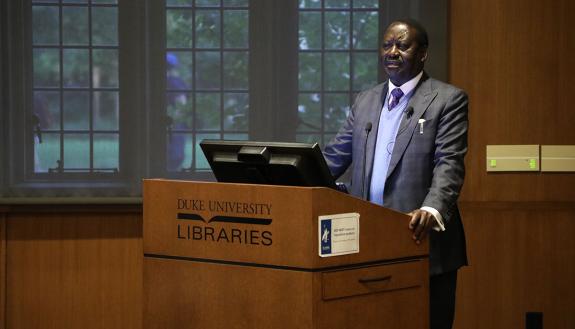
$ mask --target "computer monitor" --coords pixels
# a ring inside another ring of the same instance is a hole
[[[245,183],[296,186],[316,186],[327,187],[336,189],[335,180],[331,174],[318,144],[244,141],[212,140],[203,140],[200,145],[218,182]]]

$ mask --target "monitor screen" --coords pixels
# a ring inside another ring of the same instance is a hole
[[[335,180],[331,174],[318,144],[241,141],[213,140],[203,140],[200,145],[218,182],[244,183],[297,186],[316,186],[336,188]]]

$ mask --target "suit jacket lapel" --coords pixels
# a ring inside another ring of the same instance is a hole
[[[413,133],[418,121],[423,115],[437,94],[438,93],[432,90],[431,81],[428,80],[428,76],[424,73],[409,102],[406,108],[413,107],[413,112],[410,116],[409,113],[405,113],[399,128],[394,147],[387,174],[387,177],[389,177],[401,159],[413,135]]]

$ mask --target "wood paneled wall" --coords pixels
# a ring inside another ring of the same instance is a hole
[[[6,300],[6,231],[5,227],[6,222],[4,213],[1,213],[3,207],[0,207],[0,329],[5,329],[5,322],[6,316],[5,312]]]
[[[543,312],[543,328],[575,328],[575,250],[575,222],[573,218],[575,208],[571,205],[549,205],[533,206],[510,203],[487,204],[463,204],[462,214],[467,236],[468,254],[470,258],[470,266],[463,268],[459,275],[455,329],[472,329],[525,328],[525,312]]]
[[[468,252],[471,265],[460,272],[455,328],[464,329],[525,328],[525,312],[543,312],[543,328],[575,328],[575,264],[575,177],[574,173],[487,173],[485,169],[485,146],[491,144],[575,144],[575,111],[570,99],[575,93],[575,39],[571,30],[575,17],[575,2],[568,0],[541,1],[531,0],[450,0],[450,82],[466,90],[470,98],[470,145],[467,160],[467,175],[461,202],[464,223],[468,240]]]
[[[575,91],[575,39],[572,25],[575,19],[575,2],[568,0],[541,1],[533,0],[452,0],[450,19],[451,46],[450,51],[450,81],[468,92],[470,99],[470,126],[469,137],[470,145],[467,160],[467,176],[461,201],[575,201],[575,174],[526,173],[518,174],[487,174],[485,170],[485,146],[489,144],[575,144],[575,112],[572,102]]]
[[[88,206],[81,209],[77,206],[62,206],[50,210],[10,212],[0,217],[0,227],[5,228],[5,245],[5,269],[0,276],[6,284],[5,291],[0,290],[5,298],[5,306],[0,312],[6,311],[1,318],[6,328],[15,329],[42,328],[105,328],[140,329],[142,322],[142,282],[143,262],[141,209],[118,211],[117,205],[108,211],[102,211],[102,207]]]

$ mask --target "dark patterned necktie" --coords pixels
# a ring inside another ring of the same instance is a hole
[[[396,88],[391,91],[391,96],[392,96],[388,106],[388,110],[390,111],[394,109],[397,105],[404,94],[400,88]]]

